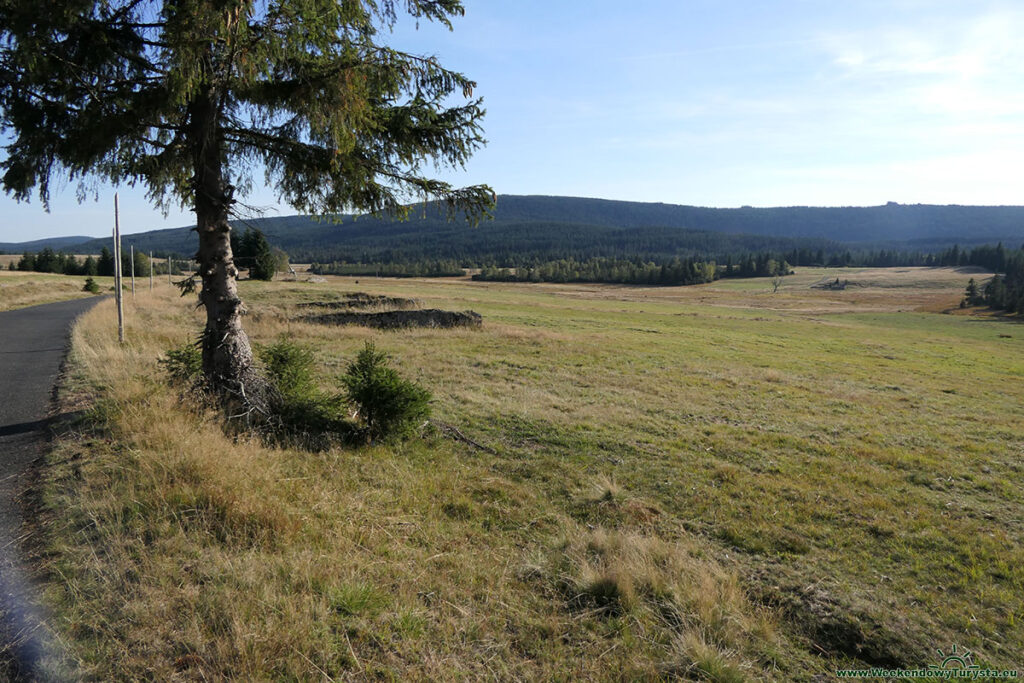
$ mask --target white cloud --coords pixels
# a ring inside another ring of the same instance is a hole
[[[1019,38],[1024,28],[1024,12],[1001,10],[987,13],[953,26],[949,23],[911,28],[880,27],[875,30],[849,34],[830,34],[823,37],[821,43],[842,76],[853,79],[935,76],[947,78],[972,80],[987,77],[999,79],[1024,74],[1024,46]]]

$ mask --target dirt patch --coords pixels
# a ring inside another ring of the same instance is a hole
[[[377,308],[395,310],[406,310],[418,308],[420,304],[419,300],[405,298],[376,295],[361,292],[345,293],[340,300],[322,301],[299,303],[297,307],[306,308],[349,309],[358,309]]]
[[[857,282],[852,282],[849,280],[841,280],[838,277],[833,280],[827,278],[809,286],[813,289],[823,289],[836,291],[840,291],[844,290],[848,287],[865,287],[864,284]]]
[[[374,312],[344,312],[305,316],[302,320],[327,325],[358,325],[382,329],[397,329],[413,327],[440,328],[479,328],[482,323],[482,317],[474,311],[453,312],[436,309]]]

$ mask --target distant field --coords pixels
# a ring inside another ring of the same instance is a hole
[[[94,295],[82,291],[85,281],[85,277],[19,272],[0,269],[0,311]],[[113,289],[113,278],[96,277],[96,281],[103,293]]]
[[[948,269],[800,270],[773,293],[769,280],[724,281],[697,287],[663,288],[328,277],[325,282],[241,282],[253,341],[295,340],[315,350],[326,390],[367,338],[394,356],[400,369],[435,392],[434,416],[487,450],[437,434],[399,446],[308,453],[225,437],[214,415],[184,409],[178,392],[162,381],[157,355],[195,339],[201,315],[165,286],[131,305],[126,350],[117,347],[109,302],[88,313],[76,331],[68,407],[92,405],[86,421],[58,441],[46,477],[49,586],[62,638],[92,678],[328,680],[358,678],[638,679],[676,676],[701,680],[829,681],[840,666],[927,667],[954,644],[983,666],[1018,668],[1024,647],[1024,328],[1014,320],[957,309],[968,278],[987,275]],[[328,300],[353,290],[418,299],[426,307],[479,312],[482,330],[381,332],[301,323],[299,303]],[[853,283],[842,291],[811,289],[811,284],[837,276]]]

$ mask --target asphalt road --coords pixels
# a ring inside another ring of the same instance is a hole
[[[18,542],[24,519],[19,494],[25,490],[30,464],[43,453],[48,436],[47,431],[54,387],[66,352],[69,332],[74,319],[97,303],[101,298],[93,297],[0,312],[0,551],[0,680],[36,680],[36,664],[52,646],[40,625],[45,617],[33,598],[30,575]]]

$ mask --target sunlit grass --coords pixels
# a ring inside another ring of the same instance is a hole
[[[806,680],[846,662],[927,665],[937,647],[954,642],[973,651],[976,662],[1011,667],[1024,644],[1019,627],[1024,589],[1021,546],[1022,334],[1013,322],[909,311],[955,307],[968,275],[924,268],[917,276],[873,272],[875,285],[836,293],[806,289],[816,272],[774,294],[761,282],[667,289],[341,278],[324,283],[242,283],[253,339],[266,344],[282,337],[310,345],[320,361],[322,388],[337,390],[336,377],[367,338],[394,356],[397,368],[435,393],[434,416],[494,451],[494,455],[436,435],[396,447],[305,453],[226,436],[214,415],[187,406],[159,373],[156,356],[195,337],[200,321],[190,302],[162,294],[136,300],[124,350],[113,341],[110,304],[90,313],[76,329],[72,394],[96,393],[89,420],[59,442],[48,474],[54,599],[67,619],[64,629],[86,671],[95,677],[308,679],[358,677],[636,678],[679,675],[714,680]],[[483,330],[382,332],[298,323],[296,304],[326,298],[347,290],[417,298],[428,306],[483,314]]]
[[[0,311],[9,310],[77,298],[89,297],[94,295],[83,290],[86,280],[85,276],[77,277],[49,274],[12,271],[0,269]],[[95,280],[101,289],[101,294],[113,291],[113,277],[96,277]]]

